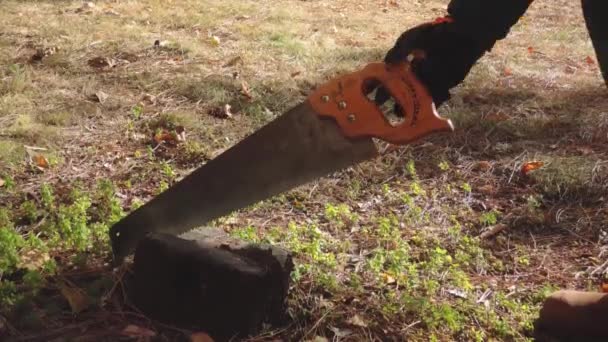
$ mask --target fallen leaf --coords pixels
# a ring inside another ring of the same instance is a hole
[[[508,120],[510,118],[507,114],[499,112],[500,113],[492,113],[485,115],[484,119],[488,121],[495,122],[500,122]]]
[[[102,91],[98,91],[91,97],[93,101],[94,101],[98,102],[102,104],[108,99],[109,95],[105,93]]]
[[[48,47],[46,48],[41,48],[37,49],[36,53],[30,58],[30,62],[34,63],[35,62],[40,62],[42,59],[52,55],[56,53],[59,49],[60,48],[54,47]]]
[[[121,334],[125,336],[137,338],[135,337],[155,337],[156,333],[152,330],[134,325],[131,324],[126,327],[122,330]]]
[[[152,105],[155,105],[157,101],[157,100],[156,96],[149,94],[144,94],[142,98],[142,101],[146,102]]]
[[[601,286],[601,291],[604,293],[608,293],[608,283],[603,283]]]
[[[220,38],[214,35],[212,35],[209,40],[211,45],[216,47],[220,45],[221,41]]]
[[[307,340],[307,342],[329,342],[329,339],[325,337],[319,336],[315,336],[315,338],[310,340]]]
[[[73,313],[77,314],[81,312],[87,308],[90,304],[89,300],[85,293],[81,289],[74,287],[69,286],[66,284],[60,284],[60,291],[64,297],[68,302]]]
[[[177,134],[172,133],[165,130],[159,130],[154,136],[154,140],[157,144],[166,143],[173,145],[177,144],[178,140]]]
[[[511,76],[512,74],[512,70],[510,68],[506,67],[505,67],[503,71],[503,76]]]
[[[252,100],[253,98],[250,88],[247,82],[246,81],[242,81],[241,84],[241,94],[247,98],[248,100]]]
[[[236,65],[241,62],[242,62],[242,58],[239,54],[239,56],[237,56],[228,61],[227,63],[222,66],[224,67],[231,67]]]
[[[593,153],[594,152],[592,148],[585,146],[580,146],[576,148],[577,151],[584,155],[588,155]]]
[[[445,291],[447,292],[447,293],[459,298],[465,299],[468,297],[466,292],[462,290],[458,289],[449,289]]]
[[[474,170],[481,171],[487,171],[491,169],[492,168],[492,164],[490,162],[486,161],[480,161],[475,165]]]
[[[533,162],[528,162],[523,164],[521,168],[521,172],[525,175],[532,171],[537,170],[544,166],[544,162],[540,161],[531,161]]]
[[[220,107],[216,107],[210,110],[209,114],[216,117],[224,119],[230,118],[234,115],[231,112],[231,106],[228,104],[224,105],[226,106]]]
[[[87,62],[90,67],[101,69],[104,68],[110,68],[114,66],[115,66],[115,62],[111,59],[106,57],[96,57],[91,59]]]
[[[37,270],[43,267],[46,262],[50,260],[49,254],[45,252],[33,249],[23,252],[22,250],[19,263],[19,267],[24,269],[33,270]]]
[[[96,7],[95,3],[91,2],[84,2],[82,6],[75,10],[76,13],[91,13]]]
[[[368,326],[359,315],[355,315],[346,322],[354,326],[362,327],[366,328]]]
[[[42,155],[40,154],[38,154],[33,157],[33,159],[34,163],[37,167],[42,169],[47,168],[48,168],[49,164],[47,159]]]
[[[197,333],[193,333],[190,337],[190,341],[193,342],[214,342],[214,340],[206,333],[201,332]]]
[[[478,190],[479,192],[486,195],[492,195],[496,193],[496,190],[494,186],[490,184],[489,184],[479,187]]]
[[[183,126],[177,126],[175,129],[175,133],[176,131],[178,141],[182,142],[186,141],[186,134],[185,127]]]
[[[531,54],[535,52],[534,48],[531,46],[529,47],[528,48],[528,53],[529,53]]]
[[[586,64],[590,66],[594,66],[596,64],[594,59],[590,56],[587,56],[585,60]]]
[[[1,178],[0,179],[0,187],[3,187],[5,184],[5,180]]]
[[[387,284],[394,284],[396,281],[396,279],[392,276],[390,274],[384,273],[382,275],[384,279]]]
[[[336,337],[340,338],[344,338],[349,336],[353,334],[353,331],[349,329],[342,329],[335,327],[330,327],[330,330],[334,333]]]

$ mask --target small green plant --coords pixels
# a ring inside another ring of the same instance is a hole
[[[143,113],[144,109],[142,105],[141,104],[137,104],[131,108],[131,113],[134,119],[138,120],[139,119],[140,119]]]
[[[499,212],[495,210],[492,210],[492,211],[484,213],[479,217],[479,221],[481,225],[487,226],[491,226],[497,224],[498,220]]]
[[[439,169],[444,172],[448,171],[450,168],[450,166],[448,162],[446,161],[441,161],[438,165]]]
[[[163,175],[168,182],[171,182],[175,180],[176,174],[171,165],[168,163],[164,161],[161,164],[161,171]]]
[[[14,189],[15,185],[14,179],[10,175],[6,175],[6,176],[0,178],[4,183],[4,186],[3,184],[4,189],[9,190],[9,191]]]
[[[251,226],[246,226],[248,227],[241,228],[231,231],[231,235],[237,238],[250,242],[255,243],[259,243],[261,240],[256,229],[255,228]]]

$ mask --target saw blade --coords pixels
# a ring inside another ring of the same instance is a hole
[[[295,187],[377,156],[377,150],[371,138],[347,139],[333,120],[320,117],[311,107],[308,102],[304,102],[271,122],[220,155],[199,168],[161,194],[131,213],[112,227],[110,231],[114,260],[119,262],[132,253],[140,240],[149,232],[160,232],[178,235],[242,208],[272,197]]]

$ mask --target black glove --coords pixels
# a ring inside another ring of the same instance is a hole
[[[437,107],[450,98],[449,90],[463,81],[473,66],[484,53],[492,48],[495,40],[482,41],[470,37],[459,28],[457,23],[447,17],[431,23],[426,23],[415,27],[403,33],[399,38],[393,48],[390,49],[385,58],[385,62],[389,64],[396,64],[407,59],[410,54],[416,56],[412,62],[412,69],[421,82],[427,87]]]

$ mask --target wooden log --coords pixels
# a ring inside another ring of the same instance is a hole
[[[538,319],[535,323],[535,335],[537,341],[608,341],[608,294],[601,293],[563,290],[554,293],[545,300]]]
[[[286,301],[293,264],[290,253],[272,246],[246,244],[217,233],[217,230],[205,231],[201,230],[178,237],[164,234],[150,234],[138,244],[134,258],[133,275],[128,284],[129,296],[135,306],[151,318],[182,328],[208,332],[217,342],[235,336],[247,336],[259,332],[263,323],[280,324],[286,315]]]

